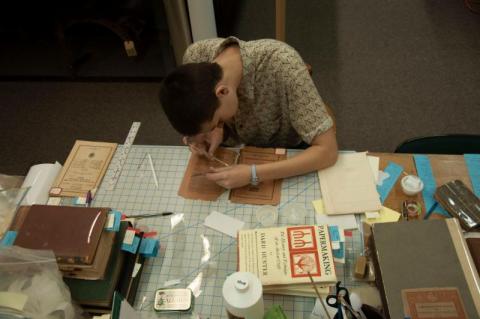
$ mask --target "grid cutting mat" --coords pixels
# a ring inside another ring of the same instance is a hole
[[[190,152],[186,147],[172,146],[140,146],[136,145],[131,148],[115,189],[110,191],[101,186],[94,201],[94,206],[105,206],[120,210],[124,214],[131,215],[172,211],[176,215],[141,220],[139,226],[159,233],[161,251],[158,257],[149,259],[145,263],[134,307],[142,313],[142,317],[156,317],[153,308],[154,292],[158,289],[175,282],[180,282],[170,288],[185,288],[190,284],[199,295],[195,299],[194,316],[198,318],[227,318],[223,303],[222,292],[223,282],[228,275],[236,271],[237,263],[236,240],[202,225],[206,217],[214,210],[246,222],[246,228],[256,228],[255,212],[259,206],[229,203],[227,191],[215,202],[188,200],[178,196],[177,192],[187,166]],[[285,206],[291,203],[301,204],[307,209],[305,224],[314,224],[314,210],[311,202],[321,197],[317,173],[312,173],[307,175],[285,179],[282,188],[278,225],[286,225],[287,217],[282,213]],[[263,295],[266,309],[275,304],[280,304],[289,318],[309,318],[314,305],[314,298],[273,295]],[[337,276],[347,287],[362,285],[354,280],[352,274],[353,262],[360,252],[362,245],[359,232],[355,231],[352,236],[346,238],[346,264],[336,264]],[[147,154],[151,155],[158,180],[157,189],[149,162],[146,158]],[[108,181],[113,171],[109,169],[103,181]],[[289,156],[296,153],[290,150]],[[116,156],[120,153],[117,149]]]

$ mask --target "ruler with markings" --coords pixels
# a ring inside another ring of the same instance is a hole
[[[113,172],[107,185],[107,190],[113,190],[118,180],[123,169],[124,164],[129,153],[131,146],[133,143],[140,127],[141,122],[133,122],[122,148],[121,147],[120,153],[116,160],[113,164]]]

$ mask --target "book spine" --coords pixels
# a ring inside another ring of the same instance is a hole
[[[464,238],[458,220],[454,218],[446,219],[446,223],[461,266],[473,301],[478,314],[480,314],[480,279]]]
[[[57,263],[67,264],[72,265],[87,265],[91,264],[91,261],[89,257],[74,257],[68,256],[70,257],[62,256],[56,256]]]
[[[375,274],[375,283],[378,290],[379,290],[382,302],[385,319],[391,319],[389,312],[388,303],[382,278],[380,265],[379,261],[380,257],[378,256],[378,252],[375,246],[374,227],[372,227],[372,236],[368,242],[370,247],[370,251],[372,252],[371,257],[373,262]]]

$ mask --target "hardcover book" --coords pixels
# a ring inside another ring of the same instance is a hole
[[[372,225],[372,236],[371,240],[377,285],[380,291],[387,318],[479,318],[480,314],[480,293],[479,278],[461,231],[458,220],[454,218],[450,219],[376,224]]]
[[[52,250],[57,258],[57,262],[71,264],[92,264],[95,256],[100,239],[106,220],[110,208],[96,208],[38,205],[32,205],[22,217],[22,220],[16,220],[17,226],[17,236],[14,244],[18,246],[31,249]]]

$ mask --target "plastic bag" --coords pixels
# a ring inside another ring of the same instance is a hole
[[[13,318],[31,318],[38,319],[42,318],[63,319],[88,318],[78,306],[72,304],[69,288],[65,285],[58,269],[55,257],[51,251],[31,250],[13,246],[0,246],[0,292],[5,298],[10,297],[10,303],[9,308],[4,308],[0,307],[0,317]]]
[[[19,205],[27,193],[29,189],[27,188],[12,188],[8,189],[0,190],[0,240],[4,234],[9,228],[16,211]]]

